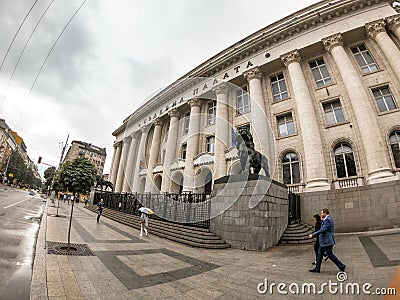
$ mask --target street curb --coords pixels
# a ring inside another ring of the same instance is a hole
[[[39,226],[39,231],[35,251],[35,255],[33,265],[32,273],[31,288],[30,299],[35,300],[48,299],[47,292],[47,283],[46,260],[46,241],[47,219],[47,208],[48,202],[46,201],[45,208]]]

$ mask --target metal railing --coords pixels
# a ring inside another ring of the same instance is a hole
[[[149,216],[150,218],[159,219],[174,223],[178,223],[198,227],[209,228],[210,224],[211,199],[209,195],[203,194],[186,193],[176,194],[153,194],[147,193],[143,194],[131,193],[115,193],[95,190],[94,200],[93,204],[97,204],[102,198],[104,201],[104,206],[108,208],[132,214],[139,214],[138,210],[141,204],[153,210],[155,214]]]
[[[288,195],[289,204],[288,207],[289,220],[289,224],[293,224],[300,223],[301,221],[301,216],[300,199],[300,195],[289,192]]]

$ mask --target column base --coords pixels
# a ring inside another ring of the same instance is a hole
[[[331,188],[331,186],[327,178],[317,178],[308,181],[303,191],[306,192],[312,192],[317,191],[330,190]]]
[[[378,169],[370,172],[368,173],[367,184],[372,184],[390,181],[393,181],[397,179],[396,177],[389,168],[381,168],[383,169]]]

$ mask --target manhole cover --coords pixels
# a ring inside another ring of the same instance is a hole
[[[83,256],[94,256],[93,252],[90,249],[87,244],[82,244],[70,243],[70,248],[68,251],[68,243],[58,242],[47,241],[46,243],[47,253],[50,254],[62,255]]]

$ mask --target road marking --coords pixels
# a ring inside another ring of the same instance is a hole
[[[6,209],[13,206],[25,201],[29,200],[29,197],[28,199],[22,200],[18,202],[7,206],[2,209]]]

